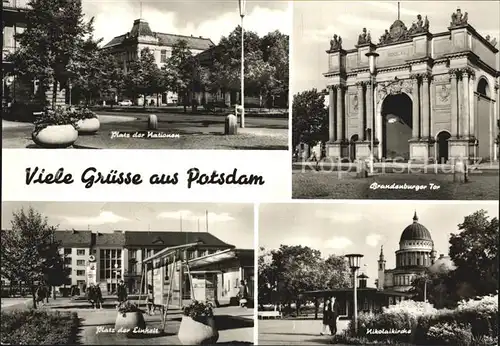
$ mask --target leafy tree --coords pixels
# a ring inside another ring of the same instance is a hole
[[[18,282],[23,282],[27,284],[31,291],[33,302],[33,307],[36,308],[36,286],[38,282],[44,282],[49,285],[59,285],[68,274],[64,269],[63,260],[59,252],[60,245],[54,238],[54,233],[57,227],[50,226],[44,217],[34,209],[30,207],[27,211],[23,209],[13,214],[13,219],[11,223],[11,230],[3,231],[2,235],[1,250],[1,261],[2,275],[13,279]]]
[[[27,29],[22,33],[16,34],[15,38],[19,41],[20,48],[6,58],[13,63],[15,74],[27,83],[36,80],[40,80],[36,98],[39,102],[46,104],[46,91],[53,90],[52,107],[55,106],[57,94],[61,87],[65,87],[68,79],[71,74],[76,72],[80,63],[80,59],[85,56],[82,52],[86,35],[91,34],[93,30],[93,18],[88,22],[84,21],[81,1],[45,0],[31,0],[28,4],[32,9],[26,13]]]
[[[451,234],[449,254],[456,267],[454,274],[457,285],[462,285],[459,288],[460,294],[463,298],[494,293],[498,290],[499,268],[498,246],[499,238],[499,223],[496,217],[490,219],[485,210],[480,210],[470,215],[465,217],[464,222],[458,225],[460,233],[456,234]]]
[[[269,89],[269,93],[271,97],[281,97],[284,102],[283,105],[288,106],[289,76],[289,37],[276,30],[276,31],[269,33],[261,39],[261,49],[263,53],[263,60],[274,67],[273,83]]]
[[[408,292],[413,294],[415,300],[422,301],[425,299],[439,309],[446,308],[454,308],[458,300],[457,297],[455,284],[452,271],[435,271],[433,272],[428,270],[417,277],[412,281],[412,287]]]
[[[295,148],[299,143],[304,143],[310,146],[315,146],[319,141],[328,141],[328,112],[324,104],[325,100],[324,95],[316,89],[311,90],[302,92],[295,95],[294,94],[292,108],[292,146]]]
[[[171,55],[166,62],[164,69],[166,72],[169,86],[169,90],[174,91],[183,98],[184,113],[187,109],[189,91],[194,91],[198,87],[199,73],[199,65],[198,60],[193,57],[186,40],[178,40],[173,46]]]
[[[152,52],[148,48],[144,48],[141,52],[139,58],[131,62],[128,67],[128,70],[124,78],[125,92],[133,98],[137,98],[140,94],[144,97],[144,102],[143,106],[146,107],[146,97],[155,93],[157,93],[161,84],[161,75],[159,67],[157,66],[155,58]]]

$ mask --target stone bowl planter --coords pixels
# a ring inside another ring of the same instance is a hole
[[[69,125],[50,125],[36,133],[35,130],[32,134],[32,140],[39,146],[45,148],[66,148],[72,145],[77,140],[78,136],[78,132],[73,125],[67,124]]]
[[[179,341],[184,345],[191,345],[214,344],[216,343],[219,337],[219,334],[215,326],[215,321],[214,317],[209,317],[204,319],[204,321],[194,321],[191,317],[183,315],[178,334]]]
[[[85,135],[92,134],[96,133],[99,130],[100,126],[100,122],[98,118],[89,118],[85,119],[82,119],[78,121],[76,125],[77,125],[78,133],[81,134]]]
[[[146,328],[146,325],[142,312],[137,311],[135,312],[128,312],[124,313],[118,312],[115,322],[115,332],[119,335],[129,337],[136,335],[133,332],[135,328],[143,330]]]

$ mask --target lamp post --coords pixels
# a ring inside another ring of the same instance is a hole
[[[245,127],[245,118],[244,101],[244,29],[243,24],[245,13],[246,0],[238,0],[239,4],[239,12],[241,20],[241,88],[240,92],[241,106],[241,116],[240,127],[243,128]]]
[[[361,254],[349,254],[344,256],[348,258],[349,266],[353,274],[353,282],[354,280],[353,286],[354,308],[353,314],[354,326],[355,335],[357,335],[358,327],[358,319],[357,296],[357,272],[360,267],[360,259],[364,256]]]
[[[375,106],[374,83],[374,79],[376,72],[376,58],[380,55],[377,53],[372,51],[365,54],[369,58],[370,81],[371,81],[370,86],[371,90],[370,91],[372,99],[372,104],[370,105],[372,108],[371,126],[370,135],[370,174],[373,174],[374,168],[374,140],[375,110]]]
[[[115,279],[116,283],[115,292],[117,292],[118,284],[118,265],[116,262],[114,265],[115,271],[114,269],[115,275]]]

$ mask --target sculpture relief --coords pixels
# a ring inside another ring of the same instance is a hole
[[[354,112],[357,112],[358,110],[358,96],[355,94],[352,99],[352,108]]]
[[[450,27],[465,25],[469,24],[468,23],[468,13],[462,14],[461,10],[458,8],[456,12],[451,15],[451,18]]]
[[[371,36],[369,32],[367,34],[367,29],[365,28],[364,27],[362,32],[358,37],[358,45],[364,44],[371,43]]]
[[[441,102],[442,103],[448,103],[450,95],[450,91],[447,85],[442,85],[439,94],[439,99]]]
[[[413,88],[410,80],[398,80],[394,81],[384,82],[378,84],[377,91],[377,103],[384,99],[387,95],[395,95],[400,94],[403,92],[408,94],[412,93]]]
[[[420,14],[418,15],[417,16],[417,21],[413,23],[410,29],[409,28],[409,33],[410,35],[415,34],[428,32],[429,30],[429,22],[426,15],[425,20],[425,21],[422,20],[422,16]]]
[[[385,30],[385,32],[379,39],[379,44],[384,45],[382,44],[387,44],[395,42],[407,40],[410,38],[409,35],[410,34],[404,23],[400,20],[396,20],[391,26],[389,30]],[[424,24],[421,26],[424,27]]]
[[[330,42],[330,51],[333,51],[342,49],[342,38],[336,34],[334,34],[333,38]]]

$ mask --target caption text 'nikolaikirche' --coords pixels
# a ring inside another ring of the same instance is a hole
[[[187,176],[186,180],[188,189],[195,185],[264,185],[265,181],[262,176],[254,174],[239,174],[235,167],[231,173],[219,173],[215,170],[211,173],[203,173],[197,168],[191,168],[186,171]],[[128,172],[120,172],[117,170],[111,170],[106,174],[100,173],[96,167],[87,167],[81,175],[81,181],[87,189],[99,184],[106,185],[139,185],[143,183],[143,179],[140,173]],[[37,184],[74,184],[73,174],[64,172],[64,168],[60,168],[54,173],[47,172],[46,169],[37,167],[28,167],[26,170],[26,185]],[[177,185],[179,181],[179,172],[170,174],[160,173],[151,174],[148,179],[150,185]]]

